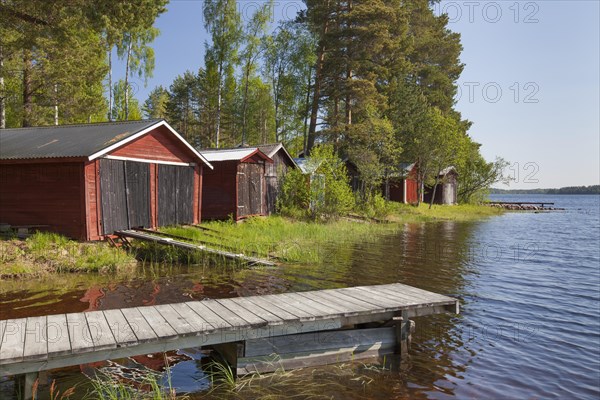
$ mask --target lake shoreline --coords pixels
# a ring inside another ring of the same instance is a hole
[[[394,203],[387,217],[380,219],[369,218],[354,215],[329,221],[306,221],[276,216],[251,218],[239,223],[228,221],[212,221],[201,224],[205,229],[194,227],[169,227],[161,229],[163,233],[177,235],[218,249],[234,251],[287,263],[319,263],[323,261],[319,245],[331,246],[350,241],[359,241],[375,235],[394,233],[406,223],[433,223],[443,221],[472,221],[503,214],[505,211],[480,205],[432,206],[422,204],[418,207]],[[63,273],[95,273],[106,274],[134,267],[137,261],[198,263],[208,261],[204,254],[190,254],[163,246],[150,246],[144,243],[134,242],[133,251],[129,253],[122,249],[111,247],[105,242],[76,242],[57,234],[37,233],[26,239],[5,239],[0,241],[0,280],[31,278]]]

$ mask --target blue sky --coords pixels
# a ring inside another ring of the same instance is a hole
[[[600,184],[600,1],[468,1],[442,1],[436,8],[436,12],[446,12],[450,18],[449,29],[461,33],[464,50],[461,57],[466,66],[459,82],[460,93],[456,108],[474,123],[470,131],[472,138],[481,143],[484,156],[490,160],[499,155],[513,164],[507,172],[516,178],[510,188],[559,187],[563,186]],[[207,35],[203,28],[202,2],[198,0],[171,0],[167,12],[158,19],[156,25],[162,32],[154,44],[156,55],[156,69],[146,88],[139,80],[135,89],[137,98],[143,103],[152,88],[158,85],[168,87],[176,76],[188,70],[196,71],[202,64]],[[303,3],[297,0],[275,0],[274,21],[293,16]],[[242,15],[251,15],[259,1],[238,0]],[[124,66],[117,64],[113,70],[116,80],[124,74]]]

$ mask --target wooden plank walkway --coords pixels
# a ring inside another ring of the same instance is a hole
[[[151,234],[134,230],[123,230],[121,231],[116,231],[114,234],[121,237],[130,238],[178,247],[186,250],[195,251],[201,251],[210,254],[221,256],[229,259],[242,261],[252,265],[259,265],[271,267],[276,266],[276,263],[268,260],[249,256],[243,254],[214,249],[200,244],[194,244],[171,238]]]
[[[458,313],[458,300],[402,284],[390,284],[283,294],[197,301],[183,303],[32,317],[0,321],[0,376],[22,374],[111,359],[158,352],[254,339],[339,329],[344,326],[369,322],[386,321],[400,315],[409,317],[448,312]]]

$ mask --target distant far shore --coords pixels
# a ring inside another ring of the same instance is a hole
[[[494,188],[490,189],[490,194],[549,194],[554,195],[567,194],[600,194],[600,185],[591,185],[589,186],[578,186],[558,188],[540,189],[500,189]]]

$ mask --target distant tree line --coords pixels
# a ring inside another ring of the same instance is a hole
[[[540,189],[496,189],[494,188],[490,190],[490,193],[495,194],[550,194],[554,195],[559,194],[600,194],[600,185],[591,185],[587,186],[574,186],[558,188]]]
[[[503,180],[504,160],[487,161],[480,155],[479,146],[467,133],[471,125],[455,108],[456,83],[462,71],[460,35],[448,29],[448,15],[434,15],[431,0],[304,0],[305,8],[290,20],[271,26],[274,3],[266,0],[251,16],[242,17],[237,0],[204,0],[202,17],[210,39],[205,42],[204,64],[198,71],[188,71],[177,77],[168,87],[155,87],[142,105],[132,96],[130,77],[151,78],[155,62],[151,44],[160,32],[152,25],[165,8],[168,0],[133,0],[119,3],[109,0],[4,0],[0,2],[0,128],[76,122],[138,119],[143,117],[167,119],[187,140],[199,147],[224,147],[283,141],[292,153],[310,155],[316,144],[328,144],[340,158],[352,161],[360,171],[362,201],[369,202],[384,182],[401,174],[400,162],[417,162],[419,183],[436,185],[441,170],[453,164],[459,173],[459,200],[474,201],[493,183]],[[118,56],[125,62],[125,79],[112,82],[112,50],[116,48]]]

